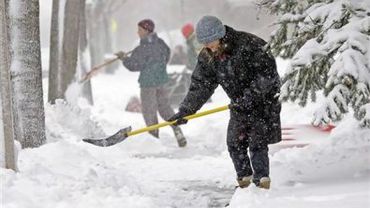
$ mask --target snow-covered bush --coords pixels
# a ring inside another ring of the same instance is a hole
[[[300,105],[304,106],[309,98],[315,102],[317,92],[323,92],[326,98],[315,114],[313,124],[318,125],[338,121],[352,108],[355,116],[363,126],[370,128],[369,121],[370,110],[369,106],[370,98],[370,3],[364,0],[308,0],[304,1],[282,0],[267,0],[262,3],[274,13],[280,15],[277,23],[278,27],[273,33],[269,42],[268,46],[274,55],[293,59],[284,77],[281,95],[281,100],[298,100]]]

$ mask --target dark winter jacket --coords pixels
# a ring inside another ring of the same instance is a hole
[[[231,119],[239,121],[246,125],[248,135],[254,137],[254,140],[263,140],[269,143],[275,143],[281,141],[281,137],[280,114],[281,106],[278,100],[278,96],[280,87],[280,79],[276,69],[275,58],[265,51],[264,46],[266,42],[255,35],[244,32],[236,31],[226,25],[226,36],[220,40],[225,49],[222,55],[215,57],[210,55],[209,49],[203,49],[199,55],[197,65],[193,73],[189,92],[180,106],[179,110],[190,114],[195,112],[200,109],[205,102],[209,99],[218,85],[220,84],[231,100],[232,106],[241,106],[230,109]]]
[[[131,56],[123,60],[123,65],[131,71],[140,71],[139,80],[138,80],[141,88],[156,87],[164,84],[168,82],[168,75],[166,70],[166,66],[169,60],[170,54],[170,49],[163,40],[158,37],[155,33],[151,33],[151,34],[144,38],[140,40],[140,45],[134,49]]]

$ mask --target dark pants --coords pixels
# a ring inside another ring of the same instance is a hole
[[[234,165],[238,178],[253,175],[253,181],[257,183],[259,182],[260,178],[269,176],[269,169],[268,146],[267,139],[262,137],[258,134],[259,130],[252,128],[244,122],[231,115],[228,128],[227,139],[227,144],[229,153]],[[250,158],[248,155],[248,150],[249,148]]]
[[[159,115],[165,120],[169,119],[173,114],[174,116],[174,112],[169,103],[168,96],[164,87],[162,86],[157,86],[159,87],[141,88],[142,111],[144,119],[147,126],[153,125],[158,123],[157,111],[158,113],[159,111]],[[150,133],[154,136],[158,138],[159,136],[159,132],[158,130],[154,130],[149,132]]]

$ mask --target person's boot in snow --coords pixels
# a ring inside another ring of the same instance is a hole
[[[258,182],[257,187],[265,189],[269,189],[270,187],[270,185],[271,181],[269,177],[263,177],[259,180],[259,184]]]
[[[186,139],[183,134],[180,127],[176,126],[172,126],[175,136],[177,140],[179,148],[180,147],[185,147],[187,143]]]
[[[252,176],[244,176],[246,177],[238,178],[237,181],[238,183],[240,188],[246,188],[250,185],[252,180]]]

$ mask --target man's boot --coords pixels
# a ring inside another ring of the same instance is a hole
[[[258,186],[259,188],[268,189],[270,188],[270,185],[271,181],[269,177],[262,177],[259,182]]]
[[[185,147],[187,143],[186,139],[183,134],[180,127],[176,126],[172,126],[175,136],[177,140],[179,148],[180,147]]]
[[[238,177],[237,181],[239,185],[240,188],[246,188],[251,184],[252,180],[253,177],[251,176],[247,176],[239,178]]]

